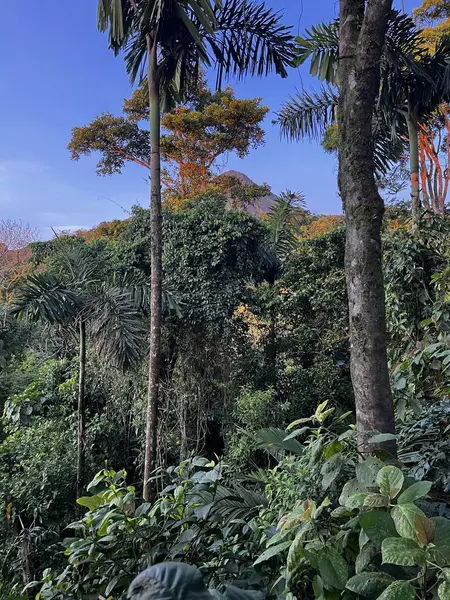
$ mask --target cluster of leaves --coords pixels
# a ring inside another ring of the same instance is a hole
[[[302,501],[279,521],[276,532],[267,543],[267,549],[256,561],[256,565],[270,560],[282,552],[287,552],[286,563],[281,576],[287,592],[294,597],[301,597],[310,590],[317,599],[338,597],[343,590],[348,590],[360,596],[385,600],[397,598],[413,600],[417,594],[424,598],[432,598],[436,594],[443,600],[449,596],[450,521],[444,517],[428,518],[416,503],[428,494],[431,488],[431,482],[407,482],[401,470],[393,465],[384,466],[378,459],[370,458],[356,465],[356,477],[348,481],[343,487],[338,506],[333,505],[327,497],[319,505],[313,500]]]
[[[123,597],[131,581],[131,575],[156,562],[169,559],[202,564],[202,570],[210,583],[221,588],[228,579],[241,577],[243,572],[250,577],[252,568],[251,557],[257,550],[257,546],[250,553],[251,529],[247,524],[265,501],[264,496],[235,482],[227,486],[222,483],[223,465],[198,457],[168,469],[166,474],[170,482],[155,503],[139,503],[134,488],[125,483],[125,473],[108,470],[101,471],[87,487],[91,495],[79,499],[78,504],[89,509],[83,518],[68,527],[74,531],[74,536],[65,540],[68,565],[59,575],[49,570],[44,572],[39,598],[61,600],[68,595],[86,595],[100,593],[107,597],[114,592],[114,597]]]

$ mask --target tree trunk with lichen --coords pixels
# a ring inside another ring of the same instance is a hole
[[[149,370],[144,470],[143,497],[147,501],[154,496],[151,476],[156,467],[158,419],[158,404],[160,377],[161,334],[162,322],[162,232],[161,199],[160,137],[160,99],[159,82],[157,70],[157,41],[150,36],[147,36],[148,54],[148,79],[150,110],[150,140],[151,144],[150,175],[151,180],[150,193],[150,219],[151,289],[151,302],[149,356]]]
[[[349,326],[351,357],[351,377],[354,390],[359,450],[364,454],[380,447],[395,455],[396,447],[394,440],[375,445],[370,443],[371,432],[394,433],[395,428],[394,413],[387,361],[387,342],[381,242],[381,229],[384,206],[375,182],[372,131],[372,117],[380,82],[380,63],[385,37],[389,12],[392,8],[392,0],[340,0],[339,124],[339,185],[346,218],[346,241],[345,266],[349,305]]]

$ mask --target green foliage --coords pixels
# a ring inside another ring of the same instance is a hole
[[[224,318],[230,318],[239,301],[243,298],[243,282],[258,278],[258,251],[263,242],[264,228],[249,215],[236,211],[226,211],[224,199],[211,197],[195,203],[191,208],[177,213],[167,214],[164,224],[164,234],[167,241],[164,248],[164,266],[167,284],[177,290],[180,303],[183,307],[183,319],[192,325],[202,324],[214,329],[224,322]]]
[[[300,503],[278,523],[275,546],[270,539],[267,545],[276,550],[271,556],[285,552],[289,548],[283,577],[287,591],[296,596],[307,578],[317,599],[325,593],[335,594],[345,588],[362,596],[384,598],[413,598],[417,592],[428,599],[446,577],[448,562],[446,554],[450,549],[447,538],[448,520],[429,519],[413,502],[426,496],[431,486],[425,482],[409,485],[398,467],[389,465],[380,467],[380,463],[372,458],[356,468],[356,478],[347,482],[339,501],[341,506],[336,507],[326,498],[319,507],[313,499]]]
[[[222,586],[227,579],[247,571],[249,577],[251,572],[251,559],[249,555],[252,531],[247,524],[266,502],[264,495],[235,483],[228,487],[221,483],[223,466],[198,457],[167,470],[170,482],[155,504],[139,503],[134,488],[125,483],[125,473],[105,470],[97,474],[88,487],[91,495],[78,500],[78,504],[89,509],[83,518],[69,525],[76,535],[64,542],[69,566],[60,574],[49,573],[44,575],[41,598],[59,598],[69,594],[113,593],[118,597],[123,598],[130,582],[130,574],[138,572],[149,565],[162,560],[178,560],[197,561],[201,557],[204,573],[214,585]]]

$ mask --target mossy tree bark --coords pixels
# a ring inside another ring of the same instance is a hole
[[[380,63],[385,37],[389,12],[392,8],[392,0],[340,0],[340,58],[338,75],[340,96],[339,107],[339,183],[346,219],[346,245],[345,266],[349,305],[349,327],[351,351],[351,374],[355,400],[359,451],[364,454],[376,449],[370,441],[370,432],[394,433],[395,423],[387,360],[387,341],[381,243],[381,229],[384,206],[375,182],[374,171],[372,124],[373,111],[380,84]],[[396,447],[394,440],[378,445],[395,455]]]

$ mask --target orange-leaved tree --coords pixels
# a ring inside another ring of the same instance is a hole
[[[260,125],[268,111],[259,98],[237,99],[231,87],[213,93],[206,86],[203,79],[186,101],[162,116],[161,156],[164,164],[161,174],[165,198],[171,201],[190,196],[206,189],[214,180],[219,170],[219,160],[234,151],[241,159],[252,149],[264,144],[264,131]],[[150,148],[148,132],[149,106],[147,86],[140,86],[124,104],[122,116],[116,117],[110,114],[102,114],[86,126],[73,128],[69,148],[73,159],[77,160],[83,155],[99,152],[100,158],[97,164],[97,173],[103,175],[119,173],[127,162],[133,162],[146,168],[150,168],[149,159]]]

